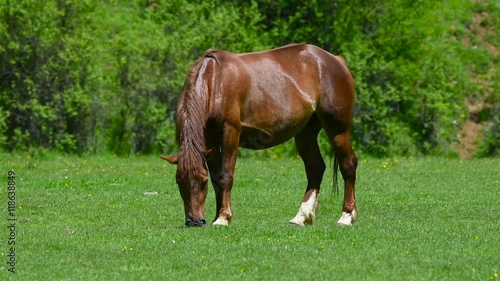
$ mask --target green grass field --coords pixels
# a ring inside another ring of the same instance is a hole
[[[73,156],[49,155],[36,157],[2,154],[0,160],[1,183],[0,210],[3,220],[0,235],[0,279],[35,280],[500,280],[500,159],[463,160],[435,158],[375,160],[362,158],[358,170],[357,195],[360,220],[354,227],[339,227],[335,225],[341,213],[341,201],[332,191],[331,170],[325,176],[316,225],[301,228],[288,226],[287,222],[297,213],[305,187],[305,174],[300,159],[265,160],[239,159],[233,191],[233,223],[228,227],[185,228],[182,204],[175,182],[175,168],[156,157],[144,156],[125,158],[98,156],[81,158]],[[16,191],[15,274],[9,273],[10,235],[8,225],[8,170],[14,170]],[[215,206],[212,189],[207,202],[207,219],[214,219]]]

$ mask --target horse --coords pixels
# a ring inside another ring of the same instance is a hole
[[[357,219],[355,188],[357,158],[351,145],[350,132],[354,101],[354,83],[352,75],[343,59],[313,45],[303,44],[292,44],[269,50],[249,53],[234,53],[210,48],[191,68],[188,74],[176,108],[176,138],[179,148],[177,156],[159,156],[164,160],[177,165],[176,180],[184,206],[186,226],[202,226],[206,224],[204,213],[209,175],[215,192],[216,202],[216,216],[211,225],[228,225],[232,220],[231,195],[238,152],[239,147],[257,150],[275,146],[293,138],[299,155],[303,161],[307,179],[307,187],[298,214],[288,222],[292,225],[302,226],[315,223],[319,199],[320,186],[326,166],[318,145],[317,138],[321,128],[325,131],[332,146],[334,155],[334,182],[339,168],[344,182],[344,197],[342,213],[337,225],[352,225]]]

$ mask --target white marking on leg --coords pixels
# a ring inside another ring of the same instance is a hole
[[[337,223],[338,225],[343,226],[352,226],[352,225],[357,219],[357,211],[355,210],[354,209],[352,213],[343,212],[341,216],[341,217]]]
[[[307,201],[302,203],[298,212],[296,216],[291,220],[288,223],[292,225],[303,226],[307,224],[312,224],[315,222],[316,216],[316,212],[318,207],[319,201],[319,195],[320,194],[315,191],[313,191]]]

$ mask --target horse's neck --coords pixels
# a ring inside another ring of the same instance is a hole
[[[206,58],[197,62],[197,64],[190,72],[186,86],[181,99],[178,110],[177,130],[181,132],[179,138],[180,150],[186,150],[187,154],[194,157],[199,158],[200,155],[204,155],[206,149],[205,144],[205,128],[208,116],[208,101],[210,97],[208,91],[207,78],[206,80],[205,73],[207,66],[211,59]]]

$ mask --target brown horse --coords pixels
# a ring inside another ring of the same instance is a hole
[[[176,179],[184,205],[186,226],[201,226],[205,224],[204,212],[209,174],[216,194],[216,217],[212,225],[228,225],[232,218],[231,197],[238,148],[263,149],[280,144],[294,137],[298,152],[304,163],[308,182],[304,197],[298,213],[289,223],[295,225],[311,224],[315,221],[321,181],[326,167],[317,143],[318,132],[323,128],[328,136],[335,154],[334,169],[335,175],[339,166],[345,184],[344,193],[343,212],[338,224],[351,225],[357,218],[355,199],[355,184],[357,159],[352,148],[349,133],[354,101],[354,83],[350,72],[341,58],[333,55],[316,46],[300,44],[285,46],[267,51],[237,54],[213,49],[207,51],[190,70],[177,106],[177,125],[176,129],[179,152],[177,156],[161,156],[161,158],[178,165]]]

